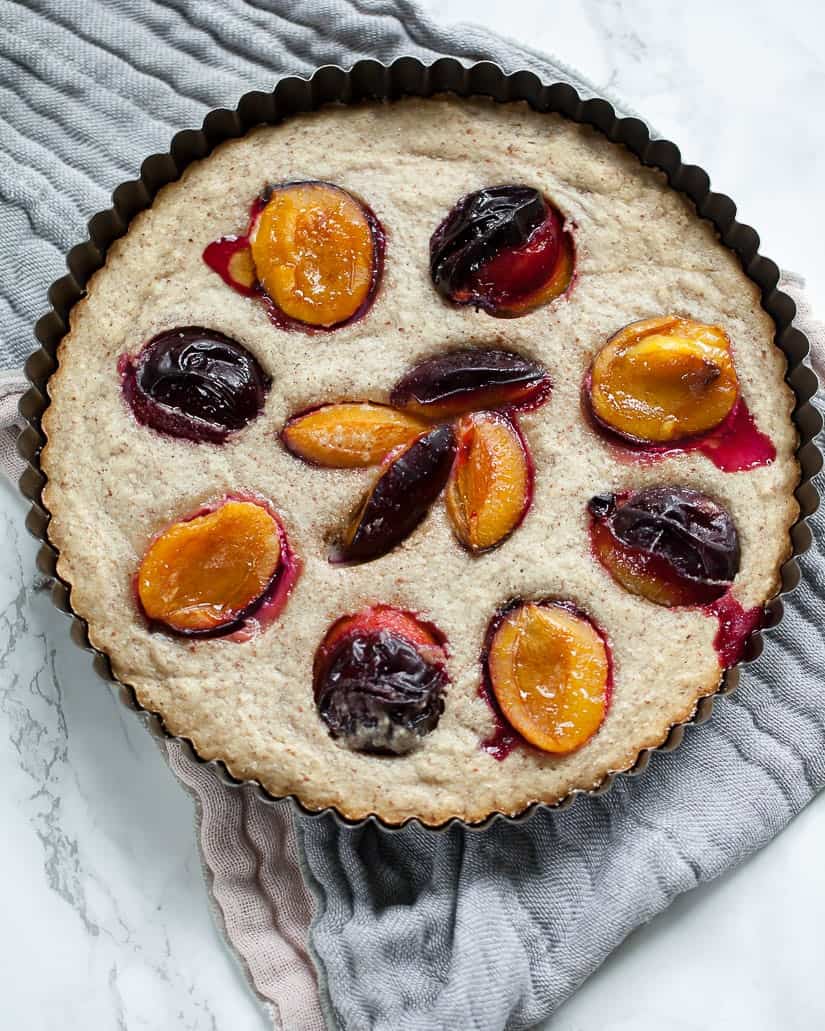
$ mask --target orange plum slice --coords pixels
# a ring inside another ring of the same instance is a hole
[[[279,310],[290,319],[309,325],[327,328],[347,322],[358,314],[367,303],[376,285],[378,253],[373,222],[364,206],[348,192],[329,183],[306,182],[282,185],[275,188],[253,227],[250,238],[252,258],[259,282]]]
[[[263,596],[279,569],[281,554],[279,527],[274,517],[261,505],[251,502],[230,500],[211,512],[172,525],[153,541],[141,562],[137,577],[137,590],[140,603],[147,618],[181,634],[204,634],[233,626],[250,611]]]
[[[330,468],[355,468],[372,466],[380,463],[394,449],[410,443],[427,429],[427,423],[418,418],[385,405],[368,402],[344,402],[324,405],[293,417],[285,424],[281,437],[289,452],[309,463]]]
[[[491,640],[487,661],[490,685],[503,715],[522,737],[537,748],[553,754],[567,754],[580,747],[594,735],[604,720],[610,696],[610,661],[606,643],[589,619],[559,604],[526,602],[517,605],[504,614]]]
[[[456,429],[458,451],[445,494],[447,510],[455,534],[462,545],[472,552],[482,552],[501,544],[522,521],[531,503],[532,491],[532,473],[530,461],[519,431],[510,419],[501,414],[489,412],[462,417]]]
[[[256,272],[251,251],[248,247],[238,249],[228,257],[227,272],[232,282],[247,290],[253,290],[256,282]]]
[[[728,336],[723,328],[672,315],[632,323],[608,341],[596,356],[590,372],[589,399],[593,414],[599,422],[620,435],[635,441],[667,443],[704,433],[718,426],[729,414],[737,401],[739,388]]]

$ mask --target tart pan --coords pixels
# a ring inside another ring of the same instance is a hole
[[[794,589],[801,576],[796,559],[812,542],[806,520],[818,507],[819,497],[811,478],[821,469],[822,457],[813,439],[822,428],[822,418],[810,402],[818,389],[817,377],[804,362],[809,350],[807,338],[792,324],[796,308],[790,297],[777,289],[779,270],[775,264],[758,253],[759,237],[752,228],[735,220],[736,206],[727,196],[711,192],[708,174],[698,166],[682,164],[679,149],[669,141],[651,138],[648,128],[639,118],[619,118],[606,99],[583,99],[568,83],[544,83],[530,71],[505,72],[492,62],[481,62],[466,66],[451,57],[427,65],[409,56],[387,65],[371,60],[360,61],[348,70],[328,64],[306,78],[293,76],[280,79],[272,92],[248,92],[233,111],[218,108],[207,115],[200,130],[183,130],[174,136],[168,153],[151,155],[142,163],[139,179],[120,184],[112,195],[112,207],[95,215],[88,224],[89,239],[72,248],[67,257],[68,272],[47,291],[52,310],[38,321],[34,330],[40,346],[28,359],[25,370],[31,387],[21,400],[20,411],[27,424],[17,445],[28,466],[19,483],[23,494],[32,503],[25,525],[42,544],[36,561],[40,571],[51,579],[54,605],[71,617],[71,635],[76,643],[94,653],[93,669],[117,689],[121,701],[137,713],[155,736],[171,738],[160,716],[141,707],[132,688],[116,679],[107,656],[90,644],[86,622],[72,610],[69,585],[56,572],[57,551],[47,536],[50,515],[41,498],[45,480],[38,458],[46,440],[40,420],[49,403],[46,385],[57,364],[56,349],[69,327],[69,314],[93,274],[104,265],[108,247],[126,232],[132,217],[151,206],[158,189],[179,177],[188,164],[206,156],[219,144],[261,124],[275,124],[292,115],[333,103],[353,103],[450,92],[465,97],[476,95],[499,101],[525,101],[539,112],[554,112],[597,129],[613,142],[626,146],[644,165],[664,171],[670,186],[691,199],[699,215],[713,223],[722,242],[737,255],[746,274],[761,289],[762,305],[776,323],[776,343],[787,357],[787,381],[797,398],[793,416],[799,438],[800,481],[795,493],[801,516],[791,530],[792,554],[781,568],[781,590],[767,603],[762,627],[750,635],[742,662],[753,662],[762,651],[762,635],[777,625],[783,616],[782,595]],[[704,722],[711,716],[716,696],[734,691],[739,679],[738,666],[726,671],[717,693],[700,699],[690,719],[673,726],[661,746],[641,751],[626,774],[635,775],[645,770],[653,751],[671,751],[681,743],[687,726]],[[496,813],[473,825],[454,817],[436,829],[443,830],[456,824],[481,830],[497,820],[524,821],[539,809],[568,807],[578,794],[601,794],[609,790],[618,773],[609,773],[594,790],[575,790],[554,805],[535,801],[516,815]],[[358,827],[371,823],[393,831],[413,822],[426,827],[415,817],[393,826],[374,815],[354,822],[331,808],[311,812],[294,796],[287,796],[303,814],[319,817],[330,815],[343,826]],[[221,760],[201,760],[188,739],[180,739],[195,759],[212,767],[223,782],[232,787],[251,782],[264,802],[281,801],[255,781],[238,781]]]

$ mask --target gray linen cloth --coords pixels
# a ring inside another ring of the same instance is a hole
[[[308,945],[316,964],[321,1002],[328,1026],[355,1030],[526,1028],[548,1016],[633,928],[665,908],[676,895],[724,871],[776,835],[825,783],[825,724],[822,689],[825,660],[822,609],[825,592],[825,512],[814,517],[815,545],[801,561],[804,582],[786,603],[787,614],[735,695],[719,703],[711,724],[689,733],[676,754],[655,756],[645,776],[622,780],[603,798],[582,798],[567,812],[539,814],[522,826],[500,824],[482,834],[453,829],[438,836],[413,827],[389,836],[373,827],[347,832],[327,818],[294,817],[301,869],[315,905]],[[472,27],[445,29],[429,21],[411,3],[380,0],[175,0],[164,4],[135,0],[0,0],[0,367],[14,369],[32,348],[32,324],[44,310],[46,286],[63,272],[64,252],[85,235],[85,223],[120,181],[134,177],[143,156],[166,148],[175,130],[196,125],[211,106],[232,106],[248,88],[267,89],[279,74],[371,56],[387,60],[406,52],[429,58],[448,53],[470,60],[493,59],[508,69],[527,66],[549,80],[566,79],[587,95],[594,90],[567,67]],[[272,1017],[280,1028],[317,1026],[298,1006]],[[255,962],[234,937],[223,902],[227,934],[251,968]],[[271,879],[292,860],[287,857],[269,860]],[[174,769],[186,780],[180,756],[169,755]]]

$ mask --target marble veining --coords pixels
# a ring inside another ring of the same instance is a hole
[[[14,1026],[35,1031],[60,1024],[68,1028],[232,1029],[258,1031],[267,1023],[213,925],[196,846],[191,802],[169,772],[153,739],[92,670],[90,657],[68,640],[68,620],[54,609],[34,566],[36,544],[23,529],[24,504],[3,480],[0,489],[0,807],[4,844],[1,863],[6,890],[2,905],[5,929],[0,976],[4,1018],[15,1015]]]

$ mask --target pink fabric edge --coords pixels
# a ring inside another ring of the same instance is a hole
[[[299,869],[290,802],[264,803],[251,787],[229,787],[219,780],[212,769],[198,762],[179,740],[159,741],[171,768],[195,802],[196,823],[206,883],[217,924],[236,955],[246,979],[278,1031],[324,1031],[326,1026],[321,1010],[315,969],[307,951],[308,931],[312,916],[312,901]]]

